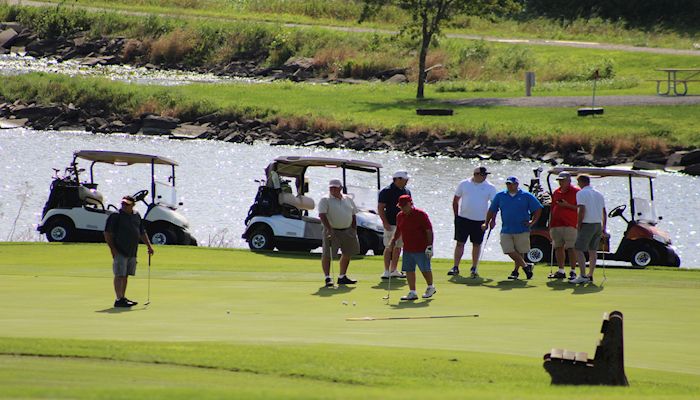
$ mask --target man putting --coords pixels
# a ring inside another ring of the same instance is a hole
[[[125,297],[126,288],[129,275],[134,276],[136,270],[139,239],[145,243],[148,249],[148,254],[152,255],[154,251],[147,234],[140,214],[134,210],[135,199],[130,196],[124,196],[121,201],[121,207],[118,213],[111,214],[107,220],[104,233],[105,240],[110,249],[113,260],[114,288],[116,296],[114,307],[131,307],[139,303]]]
[[[516,280],[520,276],[518,271],[521,267],[529,280],[533,277],[532,265],[525,263],[522,254],[530,251],[530,229],[538,220],[542,212],[542,204],[530,193],[519,189],[519,181],[514,175],[506,179],[506,190],[500,192],[495,196],[487,213],[486,220],[482,227],[484,231],[491,224],[500,209],[502,224],[500,239],[503,253],[508,255],[515,263],[515,267],[508,279]]]
[[[472,244],[472,258],[470,274],[471,278],[478,278],[477,270],[484,234],[482,229],[486,216],[489,204],[498,192],[494,185],[487,181],[487,175],[490,174],[485,167],[478,167],[474,170],[472,178],[461,181],[455,192],[452,204],[454,216],[455,233],[454,238],[456,242],[454,253],[454,265],[447,275],[459,275],[459,265],[464,252],[465,243],[469,238]],[[490,230],[495,226],[495,219],[490,224]]]
[[[357,233],[356,217],[357,209],[352,199],[342,193],[342,182],[336,178],[329,181],[329,195],[320,199],[318,207],[319,217],[323,225],[322,254],[322,269],[325,275],[325,287],[332,287],[333,283],[330,270],[331,260],[340,248],[342,252],[337,283],[341,285],[358,283],[349,278],[346,274],[352,256],[359,253],[360,248]]]
[[[607,217],[604,196],[598,191],[591,187],[590,182],[590,177],[587,175],[578,175],[577,181],[581,189],[576,196],[578,211],[578,232],[575,244],[580,272],[580,277],[569,280],[569,283],[576,284],[593,282],[593,274],[596,267],[597,257],[597,253],[601,238],[606,233]],[[585,253],[588,250],[589,258],[589,270],[586,275],[586,266]]]
[[[553,192],[552,199],[550,226],[550,235],[552,239],[552,245],[555,251],[556,259],[558,266],[558,271],[548,277],[551,279],[563,279],[567,277],[564,266],[567,251],[569,256],[570,268],[569,279],[576,279],[576,271],[577,254],[574,248],[577,235],[577,214],[578,210],[577,205],[576,196],[580,189],[571,184],[571,175],[567,172],[560,172],[556,179],[560,187]]]
[[[401,300],[415,300],[419,298],[416,292],[416,276],[415,269],[417,265],[424,277],[428,286],[422,298],[431,298],[436,292],[433,282],[430,260],[432,256],[433,233],[431,223],[427,214],[422,210],[414,208],[411,196],[407,195],[401,195],[397,205],[401,210],[397,216],[397,229],[389,245],[392,251],[398,240],[403,239],[404,249],[402,264],[402,271],[406,273],[410,291],[406,296],[401,297]]]
[[[394,235],[396,228],[396,216],[400,210],[397,205],[399,197],[403,195],[411,195],[410,190],[406,188],[409,178],[407,171],[396,171],[392,177],[392,183],[379,192],[378,199],[377,213],[382,221],[384,230],[383,235],[383,240],[385,248],[383,255],[384,257],[384,271],[380,279],[401,278],[405,278],[404,274],[397,270],[398,263],[403,243],[399,240],[390,252],[389,244]]]

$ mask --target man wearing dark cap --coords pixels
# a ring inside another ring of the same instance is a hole
[[[389,245],[393,249],[397,241],[403,239],[404,251],[402,263],[402,270],[406,274],[410,292],[400,300],[415,300],[419,298],[416,292],[416,265],[420,269],[428,285],[422,298],[431,298],[436,292],[433,282],[433,277],[430,263],[433,253],[433,233],[431,223],[427,214],[422,210],[414,208],[411,196],[402,194],[399,198],[397,206],[401,209],[397,216],[397,229]]]
[[[519,274],[518,269],[522,267],[528,280],[533,276],[532,266],[525,263],[522,254],[530,251],[530,228],[536,223],[540,216],[543,208],[539,201],[530,193],[519,189],[519,181],[514,175],[506,179],[506,190],[499,192],[494,198],[488,211],[483,229],[494,220],[499,210],[501,211],[502,228],[500,236],[503,253],[508,255],[515,263],[515,267],[508,279],[518,279]]]
[[[383,239],[385,248],[384,253],[384,271],[380,279],[405,278],[405,275],[398,271],[397,268],[402,246],[402,241],[398,241],[391,252],[389,250],[389,243],[393,237],[396,227],[396,217],[399,211],[397,204],[399,197],[403,195],[411,195],[410,191],[406,186],[409,179],[408,171],[401,170],[395,172],[392,177],[392,183],[379,192],[378,199],[377,213],[381,219],[383,224]]]
[[[110,249],[113,260],[114,286],[116,297],[113,307],[132,307],[138,303],[127,299],[125,295],[129,275],[135,275],[137,260],[137,254],[139,239],[147,245],[149,255],[155,253],[146,233],[142,218],[138,212],[134,210],[135,200],[130,196],[124,196],[121,201],[121,207],[118,213],[111,214],[107,220],[104,233],[105,240]]]
[[[472,244],[472,264],[470,274],[473,279],[478,277],[477,267],[484,235],[482,227],[485,220],[489,204],[498,192],[494,185],[487,181],[487,175],[490,174],[485,167],[476,167],[472,177],[463,181],[458,185],[454,195],[452,205],[454,216],[455,235],[454,264],[448,275],[459,275],[459,265],[464,252],[465,243],[469,238]],[[491,230],[495,225],[495,219],[491,224]]]

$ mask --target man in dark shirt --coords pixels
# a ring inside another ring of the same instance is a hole
[[[131,307],[138,303],[125,298],[128,275],[135,275],[137,260],[137,251],[140,238],[146,245],[150,256],[155,252],[146,233],[140,214],[134,210],[135,199],[129,195],[121,199],[121,207],[118,213],[110,215],[107,221],[104,233],[105,240],[110,249],[113,260],[114,286],[116,297],[113,307]]]
[[[389,244],[394,235],[396,228],[396,216],[400,210],[397,205],[399,197],[403,195],[411,195],[411,192],[406,187],[409,177],[407,171],[398,171],[393,174],[393,182],[388,186],[381,190],[378,197],[378,204],[377,211],[383,223],[384,233],[383,239],[385,248],[384,253],[384,272],[381,276],[382,279],[389,279],[393,277],[405,278],[405,275],[396,270],[403,245],[400,239],[395,245],[393,251],[390,251]]]

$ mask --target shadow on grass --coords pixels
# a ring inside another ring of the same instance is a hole
[[[529,281],[525,280],[517,280],[503,280],[496,283],[496,285],[483,285],[484,287],[498,289],[503,291],[515,289],[524,289],[537,287],[529,284]]]
[[[138,307],[140,308],[115,307],[111,307],[101,310],[97,310],[94,312],[99,313],[119,314],[122,313],[140,311],[145,309],[145,306],[144,308]]]
[[[460,276],[453,276],[447,281],[454,284],[462,284],[468,286],[486,286],[494,280],[489,278],[484,279],[483,277],[471,278],[464,277]]]
[[[421,298],[417,300],[407,301],[400,301],[399,303],[390,305],[392,309],[413,309],[424,308],[429,306],[433,299],[423,299],[421,302]]]
[[[391,284],[391,290],[399,289],[404,287],[408,284],[407,283],[405,279],[392,279]],[[374,289],[378,289],[387,290],[389,289],[389,281],[387,280],[382,280],[382,281],[371,287]]]
[[[353,286],[340,285],[333,287],[326,287],[324,286],[319,288],[316,292],[311,294],[311,295],[323,297],[328,297],[340,294],[346,294],[354,290],[356,288]]]
[[[572,294],[575,294],[579,295],[584,294],[589,294],[601,292],[605,288],[601,285],[596,285],[595,283],[583,284],[572,284],[565,280],[553,280],[546,283],[548,287],[555,291],[572,290]]]

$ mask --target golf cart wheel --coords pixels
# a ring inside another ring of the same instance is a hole
[[[46,237],[49,242],[67,242],[71,240],[74,233],[74,228],[72,222],[65,218],[58,218],[51,222],[46,230]]]
[[[647,267],[645,266],[656,264],[658,259],[657,253],[654,249],[647,247],[641,247],[633,252],[631,258],[631,262],[634,266],[639,267]]]
[[[251,232],[248,236],[248,242],[249,248],[253,251],[273,250],[274,248],[273,234],[269,227],[264,225],[260,225],[253,228]]]
[[[151,243],[155,245],[170,245],[177,244],[177,237],[175,233],[172,229],[165,227],[160,227],[155,229],[151,232],[150,239]]]
[[[530,250],[526,254],[526,261],[534,264],[544,262],[549,262],[551,255],[551,244],[544,239],[539,237],[532,239]]]

